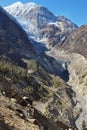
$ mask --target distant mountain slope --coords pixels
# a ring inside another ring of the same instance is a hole
[[[29,3],[23,4],[20,2],[16,2],[18,3],[15,3],[7,7],[4,8],[9,12],[9,13],[13,15],[22,26],[27,33],[28,33],[29,37],[35,39],[33,40],[38,41],[46,44],[49,49],[49,46],[53,46],[58,43],[60,43],[66,39],[67,32],[71,32],[72,30],[77,28],[77,26],[72,22],[65,17],[63,16],[56,16],[47,9],[47,8],[40,5],[38,5],[34,3]],[[52,36],[53,41],[51,43],[51,34]],[[56,29],[56,32],[53,31]],[[57,38],[54,38],[55,37]]]
[[[86,57],[87,57],[87,25],[83,25],[85,26],[82,26],[75,31],[74,30],[71,34],[66,40],[62,47],[62,49],[63,49],[69,52],[75,52],[81,54]]]

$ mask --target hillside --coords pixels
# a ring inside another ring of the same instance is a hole
[[[64,43],[62,47],[63,49],[69,52],[73,52],[78,53],[86,57],[87,57],[87,48],[86,50],[87,46],[87,25],[84,25],[82,26],[75,31],[73,31]]]

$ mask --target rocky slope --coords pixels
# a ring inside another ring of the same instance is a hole
[[[81,110],[80,107],[77,107],[77,103],[74,91],[66,84],[60,79],[59,80],[57,76],[55,81],[54,88],[50,87],[47,90],[45,85],[44,88],[43,92],[45,95],[45,97],[41,97],[41,101],[38,101],[37,99],[39,107],[43,102],[44,111],[44,113],[42,108],[38,109],[37,107],[37,103],[35,106],[35,99],[31,104],[29,91],[27,89],[28,94],[26,93],[20,92],[22,91],[12,84],[8,79],[1,76],[0,77],[0,92],[2,92],[0,100],[1,105],[0,106],[0,112],[1,121],[3,121],[3,123],[8,124],[9,128],[10,126],[12,130],[15,128],[19,130],[21,129],[25,130],[25,129],[27,130],[31,128],[35,128],[36,130],[42,127],[43,127],[44,130],[48,130],[49,128],[52,130],[57,130],[62,128],[65,130],[66,128],[73,127],[75,128],[75,121],[80,114]],[[34,91],[33,95],[31,95],[33,99],[36,95]],[[27,99],[29,100],[23,100],[26,99],[24,95],[26,94],[28,95]],[[50,93],[46,94],[46,90],[47,92],[49,89]],[[41,93],[40,90],[42,88],[39,88],[38,92]],[[66,98],[66,100],[64,100],[64,95]],[[38,125],[36,127],[34,124],[34,123]],[[35,82],[33,79],[33,83]],[[45,108],[44,106],[45,104]],[[67,119],[66,117],[67,115]],[[17,124],[16,122],[17,120]],[[8,97],[5,97],[6,96]]]
[[[35,130],[40,130],[38,125],[33,124],[32,120],[31,118],[31,122],[28,121],[24,118],[22,118],[22,114],[16,110],[18,110],[22,111],[20,110],[25,108],[20,108],[22,107],[15,103],[15,100],[12,101],[11,99],[4,96],[0,94],[0,130],[32,130],[30,129]]]
[[[87,48],[86,50],[87,42],[87,25],[84,25],[82,26],[75,31],[72,32],[63,45],[62,48],[68,51],[69,52],[75,52],[80,54],[86,57],[87,57]]]

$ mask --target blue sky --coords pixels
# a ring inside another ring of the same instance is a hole
[[[42,5],[46,7],[52,12],[56,15],[63,15],[67,17],[69,19],[75,23],[79,26],[84,25],[82,24],[87,24],[87,16],[86,18],[87,10],[87,0],[20,0],[21,2],[24,3],[30,2],[34,2],[38,4]],[[0,0],[0,5],[3,6],[7,6],[18,1],[20,1],[18,0]]]

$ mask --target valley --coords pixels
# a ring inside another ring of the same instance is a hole
[[[24,4],[20,2],[18,2],[6,7],[0,7],[0,126],[0,130],[62,130],[69,130],[69,128],[72,130],[79,129],[77,130],[82,130],[82,124],[84,121],[86,126],[87,118],[87,48],[86,50],[87,42],[87,24],[79,27],[74,23],[64,16],[56,16],[45,7],[41,5],[38,5],[32,2]],[[12,114],[11,116],[10,111]]]

